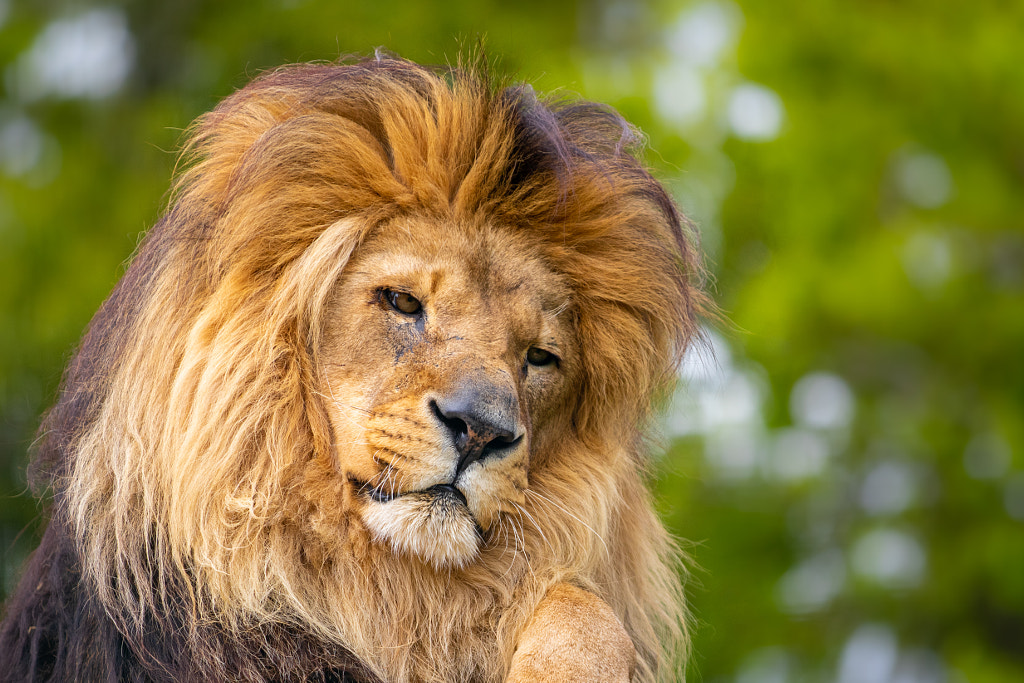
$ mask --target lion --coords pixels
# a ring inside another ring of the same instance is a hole
[[[640,135],[609,107],[572,99],[542,99],[526,85],[496,85],[479,66],[432,68],[378,54],[360,61],[289,66],[263,74],[193,125],[167,211],[143,241],[118,285],[90,323],[40,431],[32,477],[53,495],[49,526],[6,610],[0,638],[7,680],[521,682],[681,680],[689,641],[679,551],[653,510],[645,482],[652,411],[666,395],[706,305],[692,228],[637,158]]]

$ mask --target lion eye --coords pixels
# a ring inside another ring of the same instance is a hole
[[[531,347],[527,353],[527,360],[531,365],[538,366],[545,366],[555,362],[556,356],[548,351],[538,347]]]
[[[409,315],[414,315],[420,313],[422,309],[422,305],[420,301],[406,292],[395,291],[391,290],[384,290],[385,297],[392,308],[402,313]]]

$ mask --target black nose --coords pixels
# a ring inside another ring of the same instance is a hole
[[[521,442],[524,431],[518,419],[518,402],[513,394],[491,387],[461,388],[451,394],[438,397],[431,402],[433,412],[450,433],[460,458],[456,473],[461,472],[474,462],[490,456],[499,456],[510,451]]]

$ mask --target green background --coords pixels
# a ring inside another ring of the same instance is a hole
[[[656,483],[661,511],[694,560],[688,587],[696,623],[691,679],[722,682],[981,683],[1024,679],[1024,5],[993,1],[818,2],[548,1],[347,2],[280,0],[81,3],[0,1],[0,593],[11,590],[40,530],[40,507],[26,492],[24,467],[40,414],[52,400],[63,366],[91,315],[119,277],[141,234],[161,213],[183,127],[261,70],[291,61],[326,60],[383,46],[416,62],[445,63],[484,39],[500,71],[545,90],[610,102],[649,135],[648,161],[701,230],[713,294],[725,314],[683,368],[684,381],[666,418]]]

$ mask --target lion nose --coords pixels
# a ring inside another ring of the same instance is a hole
[[[474,462],[489,457],[502,455],[512,450],[521,442],[524,432],[518,418],[518,402],[513,395],[500,391],[487,391],[475,388],[461,390],[449,395],[439,397],[430,402],[433,412],[451,435],[460,458],[457,468],[457,475]]]

